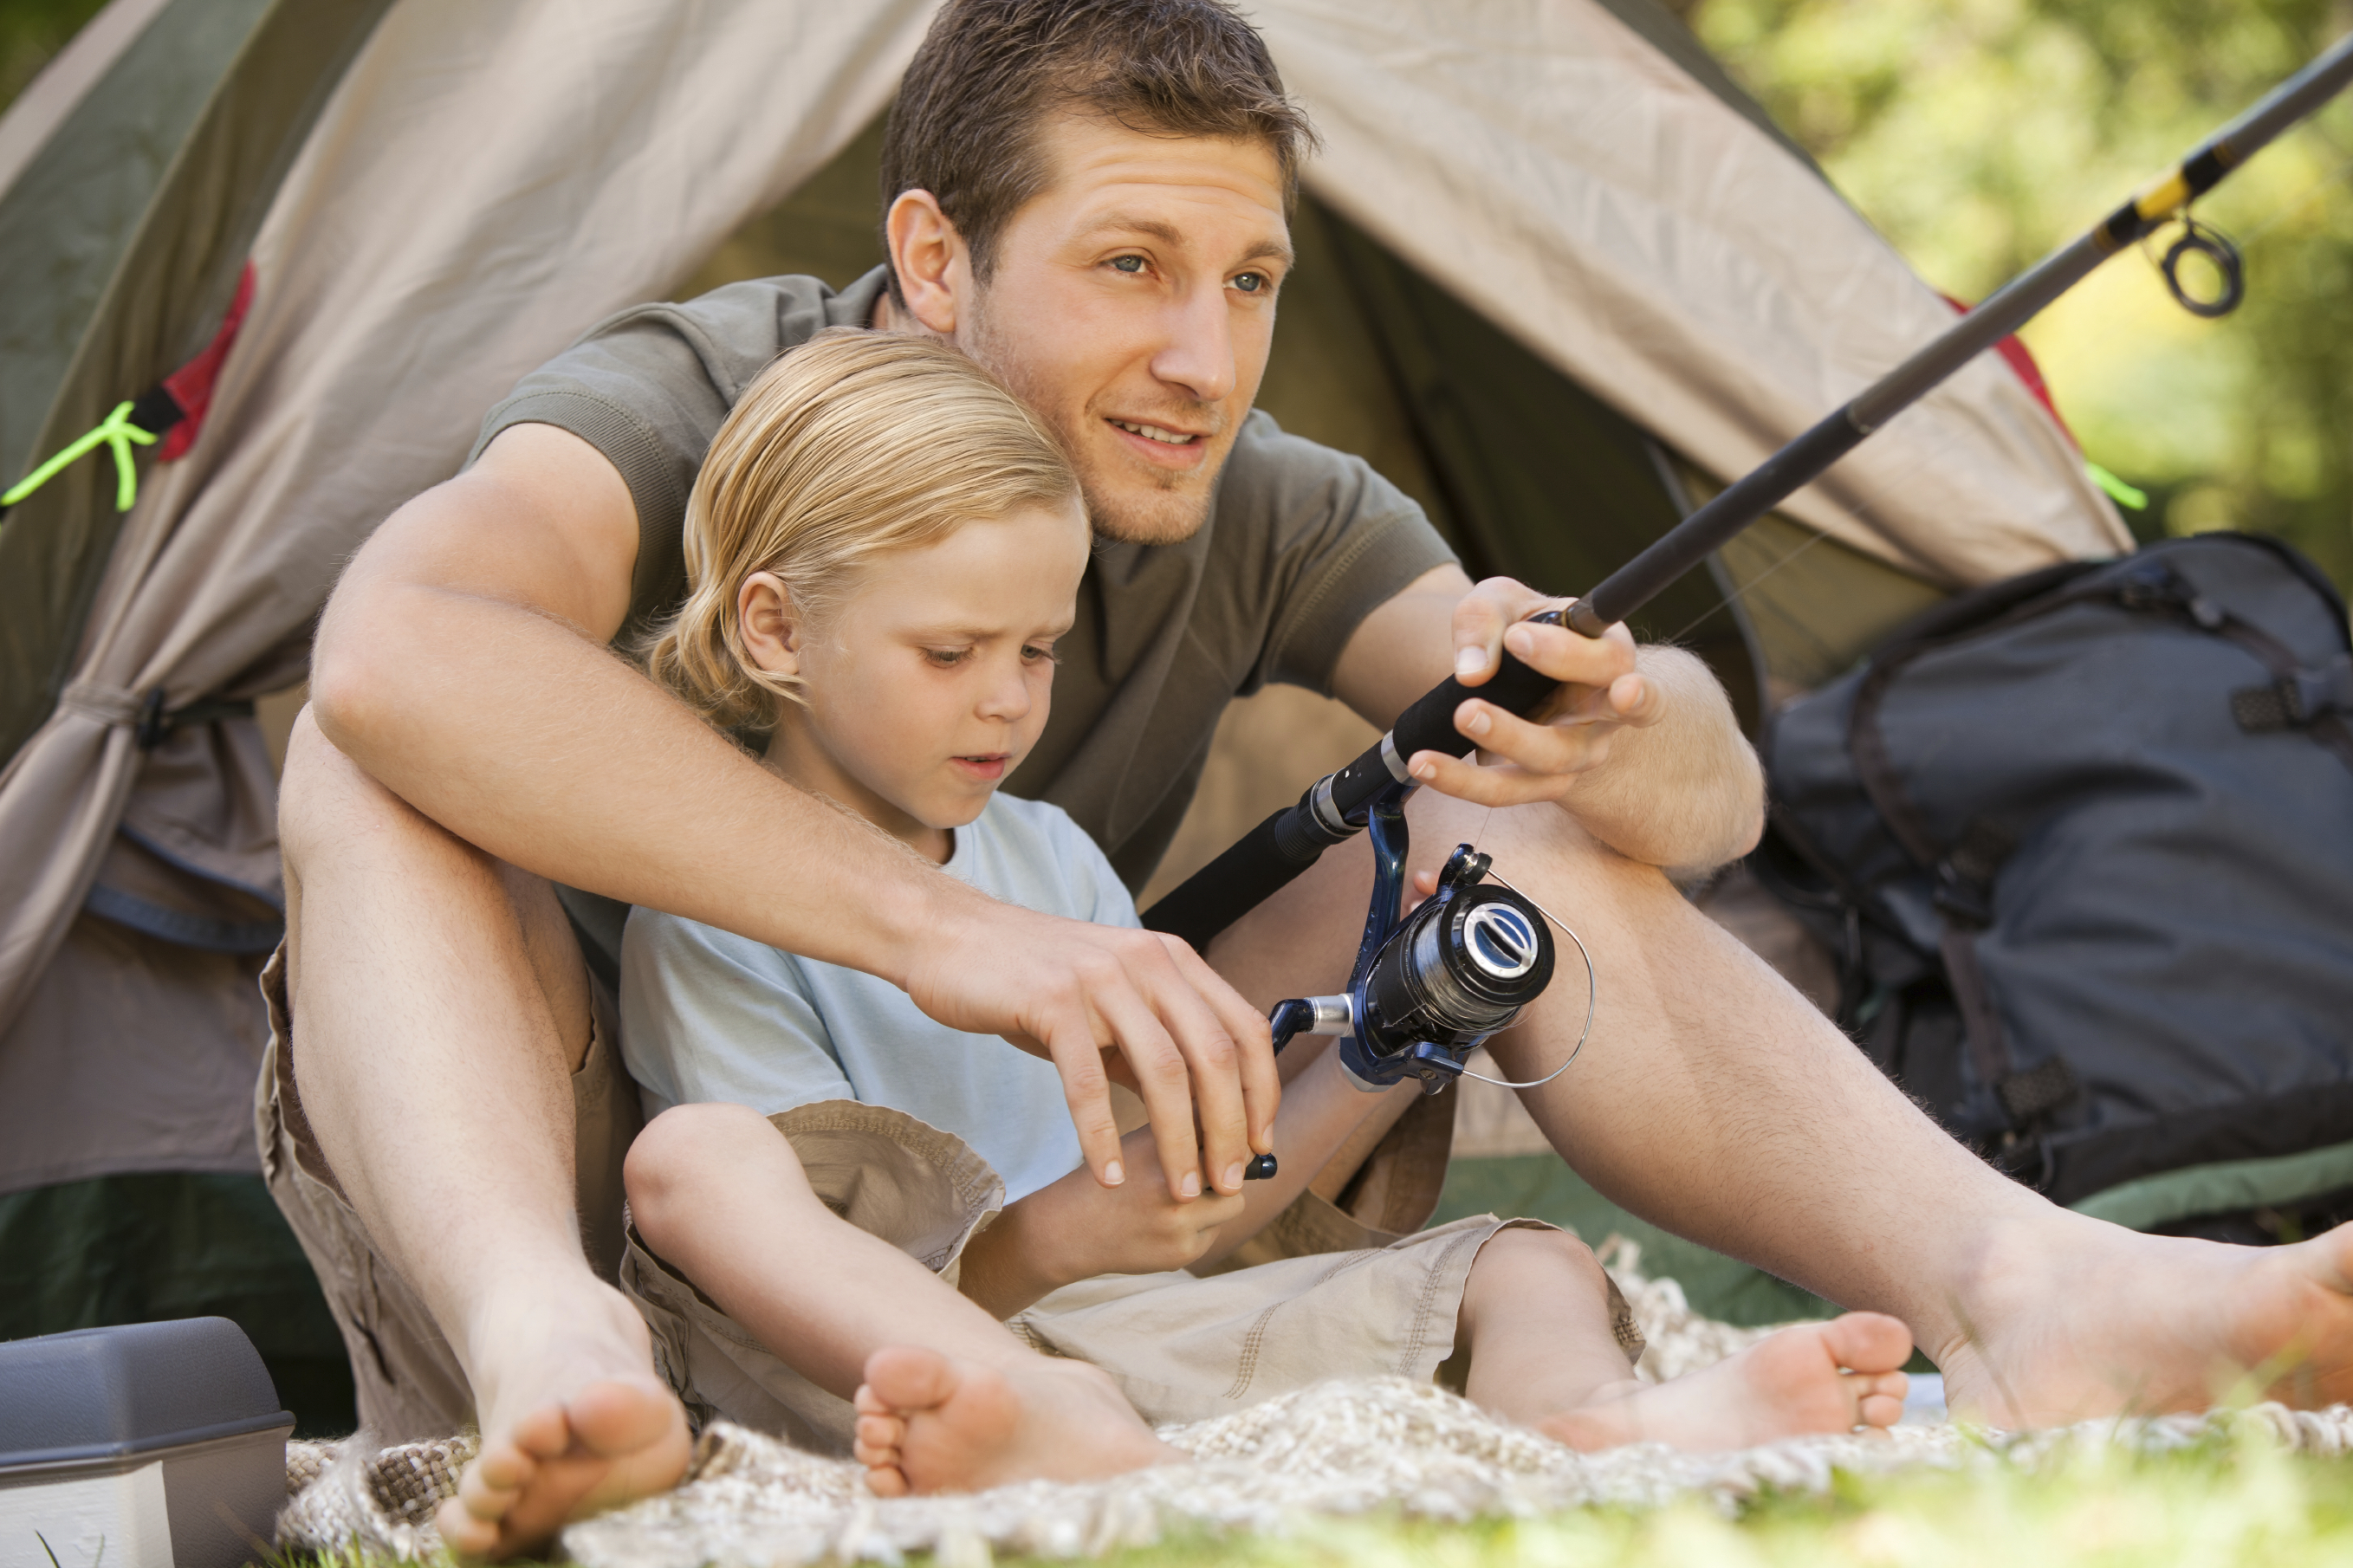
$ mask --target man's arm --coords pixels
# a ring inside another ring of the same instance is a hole
[[[930,1016],[962,1030],[1002,1034],[1057,1062],[1090,1168],[1109,1183],[1121,1177],[1103,1050],[1116,1048],[1145,1100],[1172,1192],[1191,1176],[1227,1187],[1251,1149],[1267,1149],[1278,1095],[1265,1022],[1182,943],[1146,932],[1060,921],[992,901],[766,772],[604,645],[626,618],[638,538],[633,501],[618,474],[594,447],[556,427],[523,424],[501,433],[470,470],[407,503],[360,551],[330,601],[314,649],[311,706],[322,731],[353,763],[451,833],[523,870],[700,921],[806,956],[866,970],[903,987]]]
[[[1473,687],[1493,675],[1498,647],[1574,688],[1541,722],[1525,721],[1476,699],[1462,703],[1457,723],[1490,766],[1425,752],[1409,761],[1417,777],[1440,792],[1490,805],[1555,800],[1596,838],[1630,858],[1683,875],[1701,874],[1748,852],[1763,831],[1763,775],[1722,689],[1702,661],[1679,648],[1636,646],[1621,626],[1597,640],[1557,627],[1514,625],[1541,609],[1562,605],[1504,578],[1472,585],[1458,567],[1430,571],[1367,616],[1347,642],[1334,673],[1335,692],[1365,719],[1386,729],[1409,703],[1453,673]]]

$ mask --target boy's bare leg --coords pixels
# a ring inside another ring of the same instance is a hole
[[[1089,1364],[1042,1356],[905,1252],[834,1215],[815,1194],[788,1141],[757,1112],[738,1105],[681,1106],[655,1119],[632,1147],[626,1164],[632,1218],[647,1243],[772,1352],[818,1384],[858,1402],[857,1455],[880,1494],[974,1489],[1030,1479],[1079,1479],[1118,1474],[1182,1456],[1158,1441],[1105,1374]]]
[[[651,1371],[648,1334],[636,1311],[587,1267],[574,1211],[572,1072],[590,1038],[586,975],[552,889],[458,841],[370,780],[322,737],[305,712],[291,737],[280,822],[286,859],[296,1079],[316,1139],[376,1247],[427,1305],[471,1384],[486,1447],[465,1484],[505,1495],[495,1524],[452,1505],[442,1520],[450,1544],[470,1552],[511,1552],[544,1538],[574,1512],[666,1488],[682,1472],[691,1445],[681,1409]]]
[[[2243,1369],[2294,1360],[2272,1385],[2278,1395],[2309,1405],[2353,1398],[2353,1226],[2295,1247],[2255,1249],[2139,1235],[2058,1208],[1983,1164],[1920,1112],[1801,996],[1683,900],[1660,874],[1597,847],[1554,806],[1487,810],[1422,791],[1410,805],[1417,868],[1433,869],[1459,840],[1494,854],[1497,871],[1577,929],[1599,965],[1599,1013],[1582,1058],[1556,1081],[1523,1097],[1555,1148],[1602,1193],[1644,1217],[1849,1305],[1896,1315],[1944,1372],[1953,1408],[2000,1425],[2043,1424],[2112,1412],[2201,1407]],[[1370,881],[1369,854],[1361,840],[1339,850],[1214,945],[1212,962],[1249,996],[1285,972],[1327,985],[1354,952]],[[1586,988],[1574,947],[1564,947],[1557,979],[1522,1027],[1495,1042],[1495,1057],[1515,1079],[1541,1077],[1561,1062],[1583,1023]]]
[[[1698,1452],[1741,1447],[1793,1436],[1891,1426],[1901,1416],[1911,1341],[1899,1322],[1878,1313],[1859,1313],[1785,1330],[1718,1363],[1664,1384],[1641,1383],[1609,1330],[1605,1276],[1588,1247],[1563,1233],[1522,1228],[1500,1231],[1483,1247],[1466,1284],[1457,1332],[1471,1355],[1465,1394],[1482,1407],[1584,1449],[1649,1440]]]

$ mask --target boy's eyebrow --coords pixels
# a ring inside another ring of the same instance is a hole
[[[1136,215],[1112,213],[1100,218],[1082,230],[1082,237],[1091,238],[1098,235],[1116,231],[1144,235],[1181,249],[1187,241],[1181,229],[1162,219]],[[1267,237],[1251,245],[1241,256],[1237,265],[1261,260],[1275,260],[1289,268],[1296,258],[1289,245]]]
[[[943,626],[912,627],[909,635],[918,638],[987,640],[990,638],[1013,636],[1057,637],[1067,634],[1074,622],[1065,621],[1048,630],[1039,633],[1018,633],[1007,626]]]

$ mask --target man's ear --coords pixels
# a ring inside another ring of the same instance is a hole
[[[747,656],[758,668],[772,675],[798,676],[800,658],[805,646],[806,625],[786,583],[775,574],[760,571],[747,577],[739,591],[737,609],[741,638]]]
[[[963,237],[930,192],[918,189],[903,192],[893,200],[886,217],[885,230],[891,258],[907,310],[925,329],[943,337],[953,337],[957,328],[961,301],[969,295],[972,280],[969,255]]]

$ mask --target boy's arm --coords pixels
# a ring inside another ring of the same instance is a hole
[[[1311,1037],[1293,1043],[1293,1050],[1324,1045],[1323,1053],[1288,1081],[1275,1130],[1279,1173],[1273,1180],[1248,1183],[1240,1197],[1211,1194],[1185,1204],[1171,1200],[1157,1183],[1137,1183],[1127,1191],[1104,1191],[1078,1172],[1016,1202],[966,1246],[958,1288],[1002,1321],[1064,1285],[1099,1275],[1160,1272],[1218,1261],[1258,1233],[1294,1200],[1352,1133],[1395,1095],[1421,1092],[1410,1082],[1377,1095],[1360,1091],[1344,1079],[1329,1044]],[[1135,1159],[1151,1157],[1141,1131],[1127,1140]]]
[[[1119,1158],[1104,1053],[1117,1052],[1144,1096],[1171,1184],[1200,1171],[1203,1143],[1219,1173],[1266,1145],[1278,1096],[1265,1022],[1180,942],[1031,913],[988,899],[778,780],[604,646],[627,616],[638,540],[635,505],[617,469],[592,445],[554,426],[523,424],[502,432],[469,471],[414,500],[381,526],[344,574],[323,616],[313,661],[312,710],[326,737],[362,769],[454,835],[518,868],[636,904],[670,910],[771,945],[873,973],[907,990],[927,1014],[961,1030],[1002,1035],[1057,1063],[1089,1167],[1106,1177]]]

